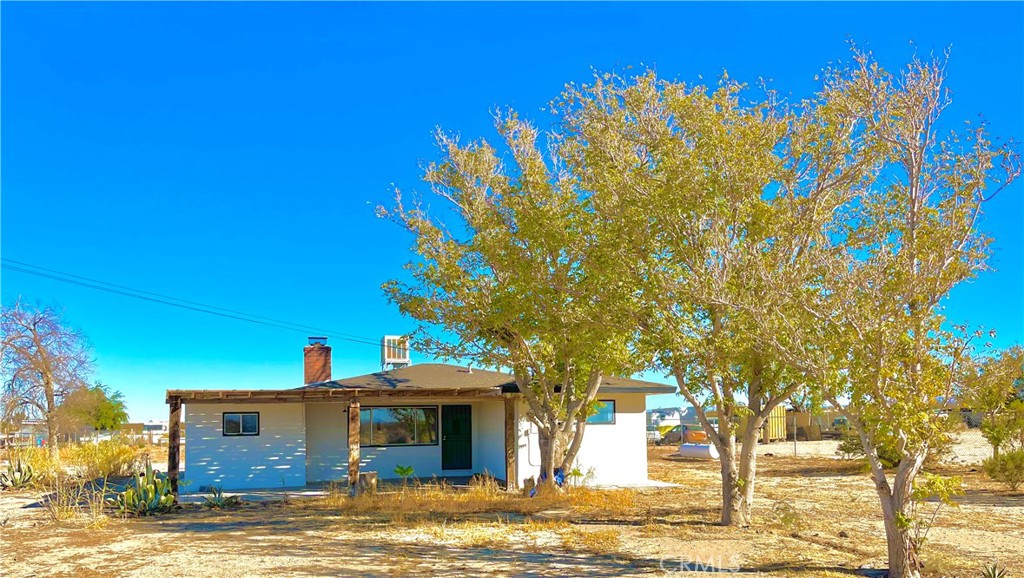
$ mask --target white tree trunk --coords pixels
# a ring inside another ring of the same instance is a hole
[[[897,504],[893,496],[880,496],[887,542],[889,578],[920,578],[919,566],[916,555],[916,549],[912,540],[909,527],[899,521],[901,516],[905,516],[906,504]]]

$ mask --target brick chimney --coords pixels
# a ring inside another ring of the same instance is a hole
[[[326,344],[327,337],[312,336],[307,339],[309,344],[304,349],[304,383],[307,384],[331,381],[331,347]]]

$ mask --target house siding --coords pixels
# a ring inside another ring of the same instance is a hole
[[[442,470],[441,445],[362,447],[360,454],[360,471],[377,471],[379,479],[393,479],[398,476],[393,472],[397,466],[412,466],[416,478],[427,479],[436,476],[469,475],[486,471],[500,479],[504,479],[504,417],[502,400],[473,401],[464,399],[404,398],[388,402],[363,400],[362,408],[394,406],[419,406],[442,407],[446,405],[470,405],[472,409],[472,452],[473,468],[465,470]],[[309,482],[345,481],[347,474],[347,405],[340,403],[306,403],[307,444],[306,475]]]
[[[340,481],[346,480],[348,467],[347,405],[339,403],[306,403],[305,408],[307,440],[306,452],[306,475],[307,483],[317,482]]]
[[[191,492],[201,491],[210,486],[220,486],[226,489],[241,489],[299,487],[306,485],[306,431],[303,404],[186,404],[186,459],[181,477],[187,484],[182,491]],[[258,412],[260,416],[260,433],[256,436],[224,436],[222,432],[222,416],[223,412]]]
[[[347,475],[347,405],[343,403],[308,403],[215,404],[186,404],[186,453],[182,479],[188,482],[183,491],[194,492],[213,485],[234,490],[265,488],[296,487],[315,482],[344,481]],[[437,406],[463,404],[472,405],[473,467],[469,470],[441,470],[441,445],[417,446],[363,447],[360,456],[360,471],[376,471],[380,479],[393,479],[395,466],[412,466],[416,477],[426,479],[436,476],[458,476],[489,472],[500,480],[505,478],[504,445],[504,405],[501,399],[478,400],[425,398],[404,398],[400,400],[364,400],[362,406],[415,405]],[[647,481],[647,469],[645,395],[641,394],[598,395],[616,402],[615,425],[588,425],[576,464],[583,473],[593,472],[589,482],[598,485],[621,485],[642,484]],[[517,408],[518,460],[518,480],[538,475],[540,464],[536,430],[525,418],[527,405],[520,403]],[[260,436],[222,436],[222,412],[249,412],[260,412]]]
[[[594,485],[641,485],[647,483],[646,398],[645,394],[598,394],[597,400],[615,400],[615,424],[588,424],[575,464],[584,475],[590,474],[587,483]],[[521,416],[518,426],[519,433],[518,453],[519,467],[518,476],[520,481],[531,476],[537,479],[540,473],[540,458],[537,429]],[[528,407],[523,402],[517,413],[524,417]]]

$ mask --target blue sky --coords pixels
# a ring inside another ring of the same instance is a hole
[[[873,51],[884,65],[897,69],[913,56],[953,48],[947,79],[955,100],[944,116],[951,127],[983,113],[996,137],[1024,139],[1024,5],[1019,3],[479,4],[3,3],[0,9],[2,256],[87,277],[373,339],[415,328],[386,302],[378,288],[409,259],[409,240],[394,225],[373,217],[373,206],[391,197],[392,185],[419,190],[420,163],[435,157],[432,132],[437,125],[469,137],[494,137],[490,111],[506,105],[545,123],[545,106],[569,81],[585,81],[596,70],[654,65],[664,78],[712,79],[726,68],[731,77],[750,82],[766,77],[783,93],[800,99],[815,89],[814,75],[830,61],[848,58],[847,39]],[[133,420],[166,419],[163,391],[168,388],[247,388],[300,386],[302,333],[204,315],[4,270],[1,297],[59,306],[91,338],[100,379],[125,393]],[[1001,346],[1024,341],[1022,188],[1019,182],[990,203],[982,227],[995,237],[994,271],[956,290],[947,308],[949,317],[997,329]],[[377,370],[376,347],[333,339],[335,377]],[[674,396],[658,396],[652,406],[680,405]]]

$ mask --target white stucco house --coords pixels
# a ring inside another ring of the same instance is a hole
[[[462,477],[486,472],[514,487],[521,480],[539,474],[540,464],[536,430],[526,418],[526,407],[510,374],[446,364],[414,364],[345,379],[331,379],[331,349],[322,338],[313,338],[304,351],[305,385],[287,390],[168,390],[167,401],[170,406],[170,445],[168,473],[173,482],[188,480],[182,492],[204,491],[216,485],[226,490],[304,487],[313,484],[356,480],[359,472],[376,471],[380,479],[394,478],[396,466],[412,466],[417,477]],[[647,483],[646,395],[675,392],[675,387],[625,378],[605,378],[597,397],[603,404],[599,413],[590,418],[576,463],[595,485],[638,485]],[[185,460],[180,460],[182,413],[187,415]]]

